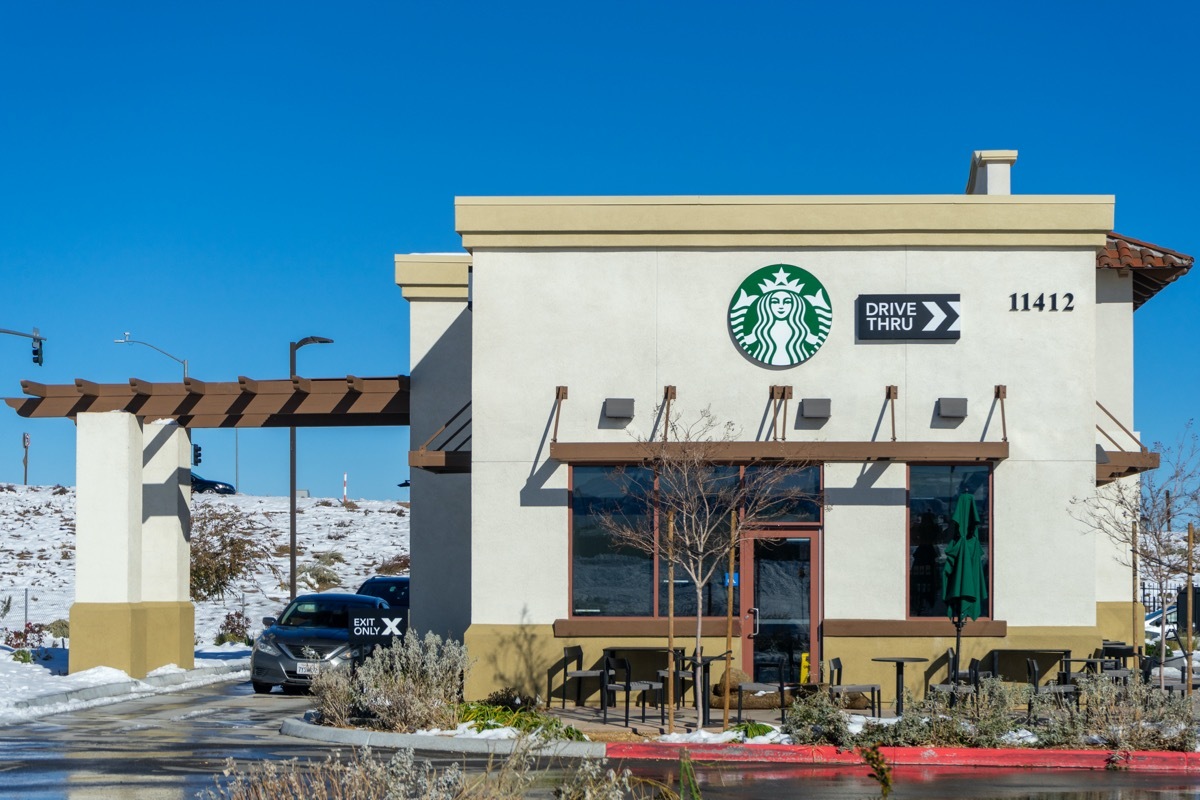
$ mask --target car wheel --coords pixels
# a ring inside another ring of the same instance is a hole
[[[257,682],[252,682],[253,691],[257,694],[261,694],[270,693],[273,687],[272,684]]]

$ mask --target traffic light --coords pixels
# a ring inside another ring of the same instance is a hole
[[[32,344],[32,362],[40,366],[44,361],[44,354],[43,349],[45,341],[39,338],[34,338]]]
[[[192,456],[193,466],[200,464],[202,459],[202,452],[200,444],[192,444]]]

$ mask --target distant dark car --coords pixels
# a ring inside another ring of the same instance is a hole
[[[378,597],[386,600],[391,608],[409,608],[409,586],[410,578],[406,576],[373,576],[366,581],[357,589],[357,594]]]
[[[228,495],[236,494],[236,490],[233,485],[225,482],[209,480],[202,477],[193,472],[191,478],[192,491],[197,493],[212,492],[219,494]]]
[[[256,640],[251,657],[251,681],[255,693],[267,693],[278,684],[286,692],[298,692],[307,688],[316,674],[348,664],[353,654],[349,646],[348,622],[351,612],[388,608],[388,604],[379,598],[347,593],[318,593],[299,596],[286,607],[278,619],[271,617],[262,618],[265,629]]]
[[[402,627],[403,631],[407,631],[408,623],[408,611],[410,606],[409,591],[409,576],[375,576],[370,578],[361,585],[357,591],[358,595],[365,595],[380,598],[386,601],[389,607],[395,609],[403,609],[404,623]]]

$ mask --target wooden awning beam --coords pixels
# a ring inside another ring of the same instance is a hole
[[[409,425],[409,378],[405,376],[357,378],[351,383],[346,377],[302,379],[303,388],[291,380],[256,380],[242,376],[235,382],[204,382],[190,378],[186,383],[155,383],[135,378],[124,384],[101,384],[81,379],[66,385],[21,384],[28,397],[4,399],[21,416],[32,418],[72,418],[80,412],[126,411],[146,419],[176,419],[186,427],[298,427],[362,425]]]
[[[891,461],[911,463],[927,462],[1000,461],[1009,456],[1009,442],[828,442],[760,441],[704,443],[706,459],[729,462],[794,461],[832,463],[854,463],[878,461]],[[572,464],[607,464],[640,463],[654,458],[665,451],[668,458],[673,450],[683,451],[692,444],[675,442],[647,444],[635,442],[573,443],[557,442],[550,445],[550,458]]]

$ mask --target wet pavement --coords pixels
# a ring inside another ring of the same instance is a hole
[[[242,762],[269,759],[323,760],[332,749],[326,745],[283,736],[278,732],[283,719],[300,717],[312,704],[310,698],[278,694],[254,695],[248,683],[229,683],[143,698],[0,728],[0,798],[92,800],[182,800],[210,788],[230,757]],[[891,798],[1021,798],[1031,800],[1200,800],[1200,779],[1177,776],[1098,772],[897,768]],[[795,797],[841,799],[879,797],[879,787],[867,776],[865,767],[698,766],[705,800]],[[677,769],[673,764],[631,764],[636,774],[657,780],[670,780]],[[437,753],[435,764],[464,759]],[[467,769],[482,769],[484,759],[472,759]],[[548,787],[534,793],[549,797]],[[547,764],[553,771],[568,765]]]

